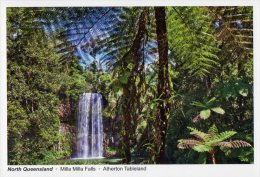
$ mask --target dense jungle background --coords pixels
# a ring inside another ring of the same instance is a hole
[[[7,8],[7,38],[8,138],[8,164],[119,164],[123,163],[142,164],[191,164],[220,163],[224,164],[253,163],[253,53],[253,7],[234,7],[87,7]],[[77,109],[79,96],[85,92],[101,93],[103,99],[104,147],[104,159],[94,160],[73,160],[69,158],[75,154],[77,133]]]

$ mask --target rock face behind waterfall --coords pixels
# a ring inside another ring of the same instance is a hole
[[[80,96],[79,101],[78,107],[77,124],[78,128],[77,141],[77,147],[76,158],[81,158],[85,159],[92,158],[98,158],[103,156],[103,133],[102,110],[102,97],[100,94],[96,93],[85,93]]]

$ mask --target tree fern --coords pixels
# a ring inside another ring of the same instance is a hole
[[[253,20],[252,7],[241,7],[235,6],[237,7],[214,7],[210,8],[211,12],[211,16],[213,17],[215,25],[217,38],[221,44],[221,48],[226,51],[223,57],[228,58],[232,60],[241,60],[242,58],[247,59],[253,56]]]
[[[206,14],[208,13],[206,8],[190,7],[173,7],[169,9],[168,17],[169,29],[169,38],[170,48],[173,53],[173,57],[176,61],[177,65],[181,66],[182,69],[187,70],[190,74],[201,77],[209,73],[212,68],[218,64],[218,58],[217,53],[219,50],[216,46],[216,40],[212,33],[213,29],[211,25],[211,20]]]
[[[196,129],[197,128],[188,127],[188,129],[192,131],[191,132],[190,134],[196,137],[198,139],[182,139],[178,140],[178,144],[177,147],[181,149],[186,149],[190,148],[198,152],[208,152],[211,156],[213,165],[215,163],[216,163],[215,155],[216,151],[215,147],[220,147],[220,149],[225,148],[240,148],[251,147],[251,145],[245,141],[240,140],[228,141],[224,141],[235,135],[237,133],[234,131],[227,131],[219,133],[217,128],[214,123],[214,125],[209,128],[208,133],[205,133]]]

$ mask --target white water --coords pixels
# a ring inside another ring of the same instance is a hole
[[[75,158],[78,159],[85,159],[102,158],[103,154],[103,135],[102,110],[102,104],[101,106],[102,97],[100,94],[96,93],[85,93],[80,96],[78,108],[78,124],[77,147],[77,153]]]

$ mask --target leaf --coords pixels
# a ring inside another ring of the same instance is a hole
[[[248,89],[243,88],[239,90],[239,94],[245,97],[248,95]]]
[[[212,135],[217,135],[218,134],[218,130],[215,124],[214,124],[209,128],[208,133]]]
[[[190,127],[186,127],[190,130],[191,130],[190,134],[193,135],[198,138],[204,140],[202,141],[206,141],[208,139],[209,135],[209,134],[203,132],[196,129],[197,128]]]
[[[105,75],[101,75],[100,78],[101,80],[105,81],[109,81],[110,79],[110,75],[108,74],[103,74]]]
[[[205,109],[207,110],[203,110],[200,112],[200,116],[202,119],[206,119],[209,118],[211,113],[210,109]]]
[[[215,108],[211,108],[211,110],[219,114],[223,114],[222,115],[226,112],[220,107],[213,107]]]
[[[226,141],[222,141],[224,142],[221,142],[215,145],[218,146],[228,148],[232,148],[232,146],[231,142]]]
[[[248,148],[250,149],[244,150],[239,154],[241,155],[238,155],[238,158],[241,160],[239,161],[245,162],[249,162],[253,160],[249,160],[253,158],[254,152],[253,148]]]
[[[252,147],[251,144],[248,143],[248,142],[240,140],[233,140],[235,141],[230,141],[231,145],[232,143],[232,148],[249,147]]]
[[[199,154],[198,163],[201,164],[206,164],[207,158],[207,154],[205,153],[201,153]]]
[[[121,89],[119,89],[117,93],[117,95],[118,97],[123,95],[123,90]]]
[[[232,152],[231,149],[224,146],[220,146],[220,149],[223,153],[224,151],[225,156],[230,156],[231,152]]]
[[[131,63],[130,62],[127,66],[128,69],[133,70],[131,69],[135,66]]]
[[[193,147],[194,150],[198,152],[208,152],[214,149],[213,148],[213,147],[207,145],[201,144],[199,145],[197,145]]]
[[[193,101],[191,104],[191,105],[203,108],[207,108],[207,104],[206,106],[205,104],[201,102]]]
[[[210,146],[214,146],[223,141],[231,137],[237,133],[238,132],[232,131],[227,131],[223,132],[214,137],[213,139],[207,142],[205,143]]]
[[[122,75],[120,75],[118,79],[119,79],[120,83],[125,84],[127,84],[128,80],[128,78],[130,75],[131,74],[127,72]]]
[[[181,149],[186,149],[194,147],[196,145],[201,144],[201,141],[196,140],[192,139],[182,139],[178,140],[179,144],[176,146]]]
[[[213,104],[216,100],[216,98],[214,97],[210,99],[206,104],[209,106]]]
[[[219,143],[215,146],[220,146],[228,148],[235,148],[248,147],[252,147],[248,142],[240,140],[236,140],[227,142],[224,141]]]

